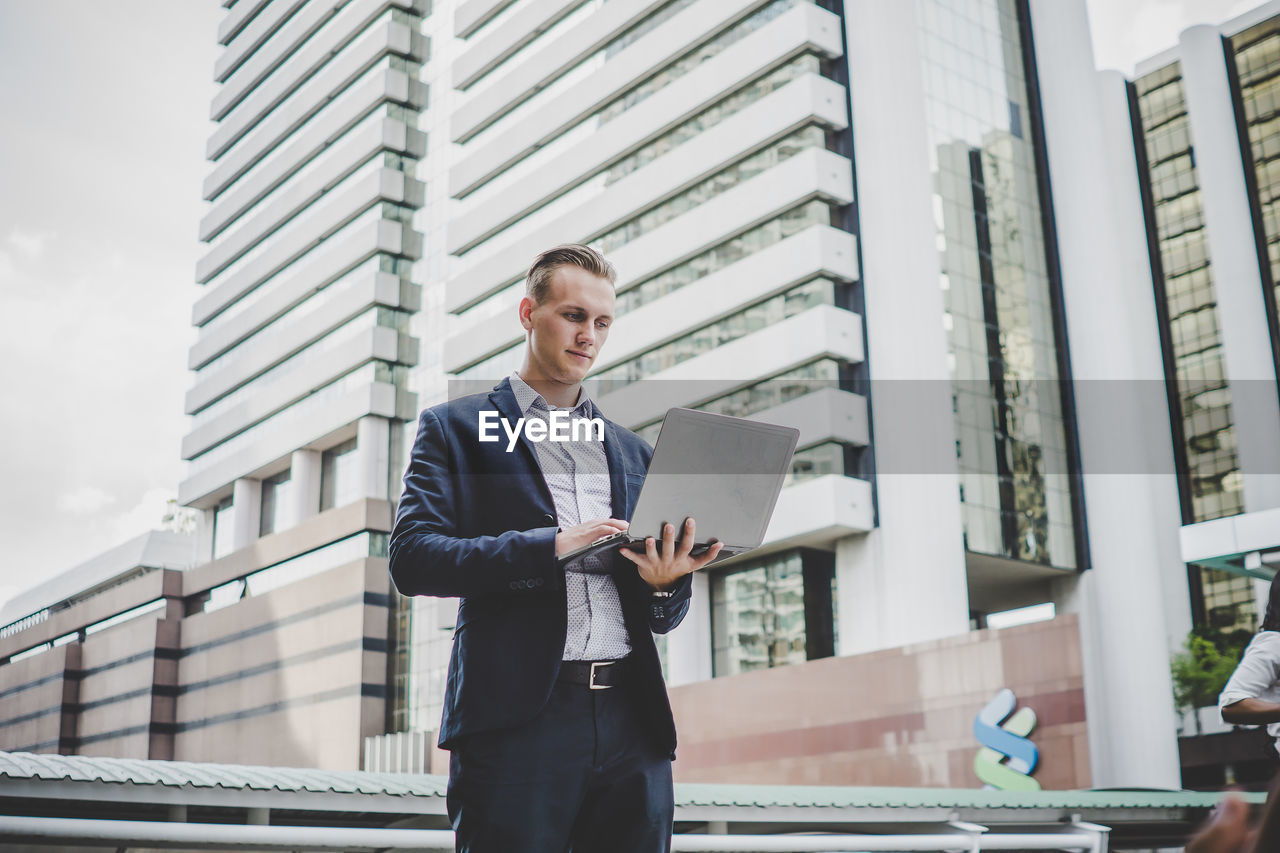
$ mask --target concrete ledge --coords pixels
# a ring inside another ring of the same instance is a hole
[[[393,519],[393,503],[375,499],[363,499],[347,505],[322,512],[303,521],[288,530],[262,537],[247,547],[188,571],[181,576],[181,590],[183,597],[188,597],[364,531],[390,532]]]
[[[40,645],[160,598],[178,597],[181,593],[183,573],[169,569],[155,569],[134,579],[102,592],[82,602],[51,614],[48,619],[30,628],[0,640],[0,657],[6,657]]]
[[[793,10],[755,31],[683,76],[678,85],[667,86],[612,120],[583,141],[557,157],[519,183],[513,204],[527,197],[550,198],[572,185],[556,186],[567,177],[582,180],[658,136],[742,86],[745,81],[766,73],[804,50],[810,48],[830,58],[841,54],[840,31],[828,13],[797,12]],[[503,136],[468,153],[449,173],[450,196],[463,198],[556,137],[568,126],[558,125],[552,134],[541,138],[529,128],[527,133]]]
[[[851,162],[837,153],[811,148],[746,181],[617,249],[609,256],[621,275],[635,282],[695,256],[704,249],[717,244],[809,199],[820,198],[847,205],[853,200]],[[531,234],[474,263],[446,284],[444,309],[457,314],[521,278],[531,258],[547,246],[570,239],[588,242],[604,229],[592,229],[587,232],[565,230],[568,223],[556,219]]]
[[[844,93],[839,85],[813,74],[802,76],[684,143],[588,198],[557,220],[571,231],[608,230],[683,191],[806,125],[815,124],[831,130],[847,127]],[[539,171],[537,180],[523,182],[452,220],[447,249],[452,255],[468,251],[539,207],[547,200],[534,194],[542,183],[553,182],[560,185],[571,183],[583,165],[560,161],[558,175],[550,165]]]
[[[831,357],[854,363],[862,362],[864,355],[860,315],[833,306],[819,305],[776,324],[720,346],[715,349],[598,397],[599,406],[616,422],[633,427],[657,421],[673,406],[693,407],[759,381],[761,377],[773,376],[820,358]]]
[[[220,497],[229,494],[229,485],[238,479],[262,477],[284,469],[291,454],[298,449],[326,449],[355,435],[357,422],[367,414],[403,421],[413,419],[417,414],[416,395],[389,383],[373,382],[317,404],[310,398],[301,401],[253,428],[260,431],[252,443],[242,443],[214,459],[196,458],[189,476],[178,484],[178,503],[204,509],[212,508]]]
[[[540,0],[515,13],[459,56],[452,65],[452,79],[455,89],[465,90],[490,71],[582,5],[582,0]]]
[[[454,36],[461,38],[466,38],[491,20],[514,2],[514,0],[464,0],[455,11],[454,22]]]
[[[597,73],[580,82],[539,112],[525,134],[535,143],[589,115],[599,107],[693,47],[704,42],[760,6],[768,0],[704,0],[685,9],[619,52]],[[451,141],[464,143],[609,43],[641,17],[656,8],[664,0],[612,0],[607,5],[502,75],[454,112],[451,127]]]
[[[828,226],[816,225],[784,239],[616,318],[605,353],[595,366],[596,373],[666,341],[677,338],[686,331],[736,312],[745,304],[785,290],[798,283],[821,276],[849,282],[856,278],[856,236]],[[518,344],[524,337],[513,318],[507,335],[499,336],[490,317],[467,324],[465,314],[457,332],[445,341],[442,362],[445,371],[456,372]],[[497,316],[515,317],[520,295],[510,299]],[[630,289],[635,278],[619,280],[616,291],[623,293]],[[672,318],[680,318],[679,327],[671,325]]]

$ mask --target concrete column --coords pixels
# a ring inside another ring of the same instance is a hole
[[[320,499],[321,465],[322,454],[318,451],[305,449],[294,451],[291,458],[291,486],[290,497],[291,503],[285,528],[292,527],[318,513]]]
[[[1146,524],[1150,557],[1158,574],[1169,653],[1180,653],[1192,622],[1187,574],[1177,531],[1182,521],[1180,500],[1159,330],[1136,161],[1133,151],[1132,125],[1125,77],[1115,70],[1100,73],[1099,79],[1107,170],[1105,179],[1109,187],[1107,230],[1115,245],[1113,291],[1128,319],[1122,336],[1116,341],[1127,346],[1140,407],[1131,400],[1127,416],[1144,418],[1130,431],[1139,435],[1148,494],[1150,519]],[[1108,523],[1089,512],[1091,537],[1093,526]]]
[[[197,518],[196,535],[197,539],[196,550],[200,563],[212,559],[213,552],[214,522],[216,510],[212,509],[199,510]]]
[[[916,4],[878,0],[847,0],[845,20],[849,63],[867,326],[867,353],[873,386],[871,396],[879,514],[878,527],[866,536],[837,544],[837,581],[841,655],[965,633],[968,629],[968,600],[953,417],[937,243]]]
[[[260,529],[261,501],[261,481],[247,478],[240,478],[235,481],[233,488],[233,529],[232,550],[238,550],[249,545],[258,538]]]
[[[357,439],[358,471],[360,489],[358,496],[388,500],[390,423],[386,418],[367,416],[360,419],[357,424]]]
[[[1222,335],[1243,484],[1245,510],[1250,512],[1280,506],[1280,405],[1252,221],[1223,46],[1219,32],[1212,26],[1195,26],[1181,33],[1178,50],[1206,227],[1212,277]]]
[[[1074,584],[1058,584],[1064,609],[1079,612],[1093,786],[1180,787],[1180,775],[1168,656],[1171,640],[1164,619],[1161,560],[1177,557],[1179,521],[1175,492],[1155,501],[1153,488],[1172,489],[1173,456],[1156,320],[1132,140],[1114,77],[1100,78],[1094,67],[1084,0],[1030,0],[1051,185],[1060,189],[1053,199],[1073,375],[1092,568]]]
[[[681,624],[667,635],[667,680],[670,687],[707,680],[712,677],[712,649],[710,579],[705,572],[697,572],[692,579],[693,587],[690,608]]]

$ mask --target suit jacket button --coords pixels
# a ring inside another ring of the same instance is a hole
[[[520,581],[511,581],[509,584],[509,589],[516,590],[520,588]]]
[[[535,586],[541,587],[544,583],[544,579],[542,578],[539,578],[535,579]]]
[[[546,523],[551,524],[555,522],[554,516],[550,514],[544,514],[543,519]]]

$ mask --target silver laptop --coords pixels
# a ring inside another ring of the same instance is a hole
[[[798,429],[675,407],[667,412],[628,530],[605,537],[559,557],[560,565],[579,562],[588,555],[624,547],[643,552],[645,539],[651,535],[660,541],[664,522],[674,524],[678,542],[686,517],[695,518],[697,540],[691,553],[700,556],[717,540],[724,544],[717,561],[747,552],[761,545],[800,435]],[[578,571],[590,571],[595,560],[573,566]],[[608,571],[610,561],[600,561],[599,571]]]

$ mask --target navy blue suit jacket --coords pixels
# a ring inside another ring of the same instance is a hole
[[[422,411],[390,544],[390,572],[401,594],[460,597],[439,740],[443,748],[468,734],[520,725],[535,717],[547,701],[560,667],[567,631],[565,575],[555,559],[556,509],[532,448],[523,435],[510,453],[507,440],[482,443],[478,440],[479,413],[493,410],[513,424],[522,416],[507,378],[490,393],[471,395]],[[630,562],[614,556],[614,575],[632,647],[630,662],[639,683],[647,734],[658,749],[674,755],[675,729],[653,637],[677,626],[688,610],[691,582],[686,576],[669,599],[655,599]],[[607,420],[592,403],[592,416],[603,419],[614,516],[629,520],[652,454],[651,448],[632,432]]]

